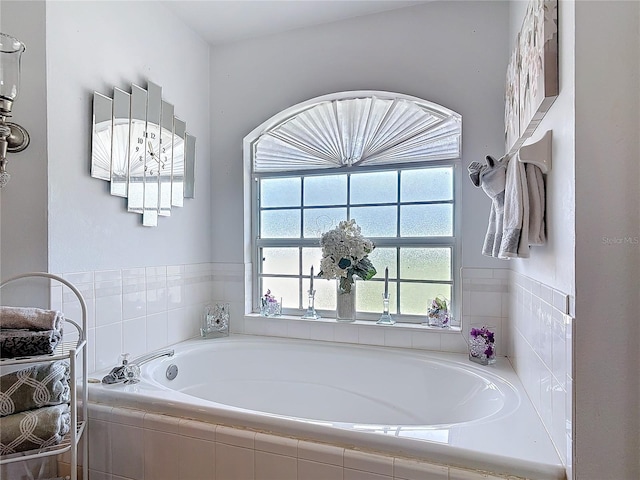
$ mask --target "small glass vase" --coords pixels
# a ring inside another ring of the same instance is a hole
[[[348,293],[340,287],[340,279],[337,279],[337,298],[336,321],[345,323],[354,322],[356,318],[356,284],[354,281],[351,285],[350,291]]]
[[[495,326],[484,324],[471,324],[471,327],[469,331],[469,359],[474,362],[483,365],[490,365],[496,363]]]

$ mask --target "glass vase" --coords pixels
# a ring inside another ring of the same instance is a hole
[[[337,279],[337,299],[336,320],[339,322],[354,322],[356,318],[356,284],[354,281],[351,285],[350,291],[345,291],[340,284],[340,279]]]
[[[496,363],[495,326],[484,324],[472,324],[469,333],[469,359],[474,362],[484,365],[490,365]]]

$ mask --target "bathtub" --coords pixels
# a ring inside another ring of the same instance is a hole
[[[89,385],[90,403],[128,408],[221,425],[234,426],[290,437],[408,458],[439,464],[535,479],[565,479],[565,470],[549,438],[507,359],[499,359],[496,365],[484,367],[471,363],[464,355],[279,338],[233,335],[223,339],[193,340],[175,345],[175,355],[152,361],[142,367],[142,381],[134,385]],[[170,381],[166,371],[173,365],[177,367],[177,375]]]

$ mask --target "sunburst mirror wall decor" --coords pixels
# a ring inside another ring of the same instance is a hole
[[[194,198],[195,169],[195,137],[187,133],[185,122],[174,116],[174,106],[162,99],[161,87],[149,81],[146,90],[132,83],[131,94],[114,87],[113,99],[94,91],[93,105],[91,176],[110,182],[110,194],[127,198],[127,211],[142,215],[142,225],[147,226],[157,226],[159,217],[170,216],[172,207],[183,207],[183,198]]]

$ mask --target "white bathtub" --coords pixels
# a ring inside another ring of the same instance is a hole
[[[299,438],[414,458],[435,463],[538,479],[564,479],[565,472],[551,442],[513,371],[505,359],[490,367],[476,366],[462,355],[311,341],[237,335],[225,339],[194,340],[175,345],[175,356],[152,361],[143,367],[143,381],[135,385],[90,385],[90,402],[125,407],[219,424],[245,427]],[[165,374],[170,364],[178,367],[178,377],[169,381]]]

